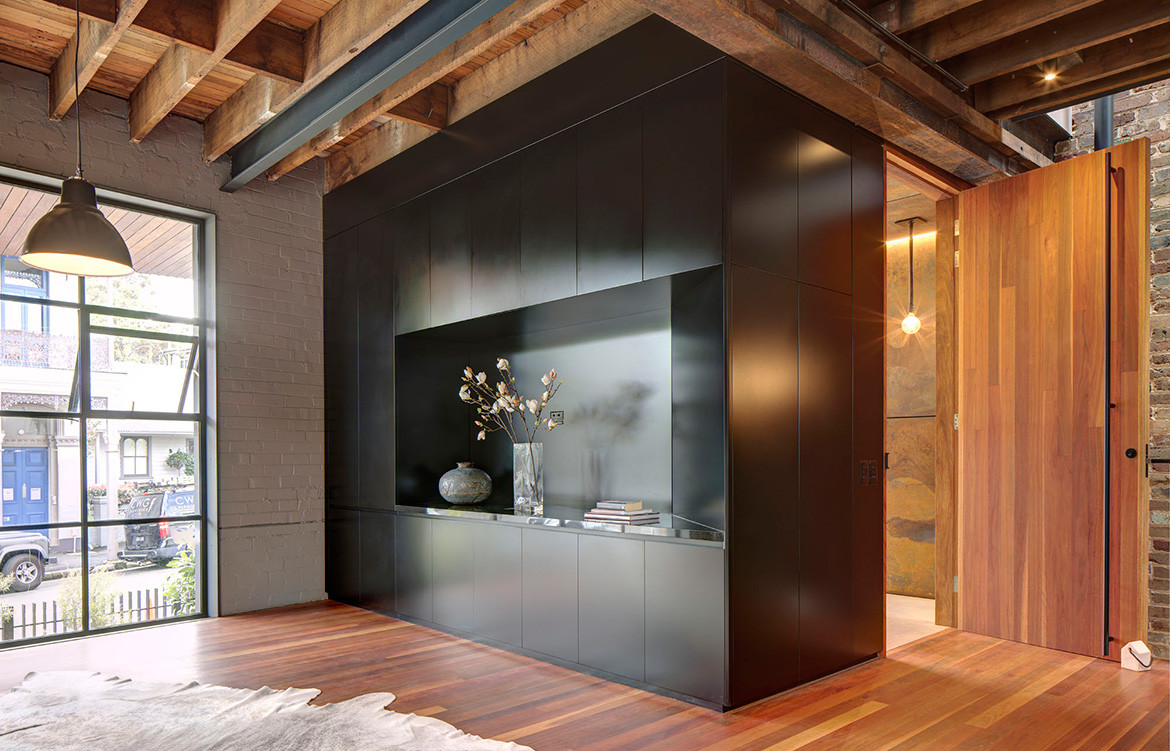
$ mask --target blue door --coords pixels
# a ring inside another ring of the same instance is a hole
[[[49,519],[48,486],[48,448],[4,448],[2,452],[2,493],[0,497],[3,526],[9,526],[47,523]]]

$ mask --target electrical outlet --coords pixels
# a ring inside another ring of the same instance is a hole
[[[563,425],[565,420],[564,413],[565,412],[557,410],[555,411],[550,411],[549,416],[552,421],[559,425]]]

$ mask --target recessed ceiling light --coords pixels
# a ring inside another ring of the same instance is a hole
[[[1057,75],[1055,72],[1049,72],[1043,75],[1043,81],[1052,81],[1056,79]]]

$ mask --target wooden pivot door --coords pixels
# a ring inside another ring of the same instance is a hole
[[[964,630],[1087,655],[1116,655],[1118,645],[1145,636],[1146,595],[1144,564],[1148,501],[1144,464],[1148,417],[1148,141],[1142,139],[963,192],[958,196],[958,261],[956,289],[958,404],[958,626]]]

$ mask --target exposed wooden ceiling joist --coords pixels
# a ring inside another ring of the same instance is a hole
[[[174,43],[156,63],[131,94],[129,112],[130,141],[139,142],[204,78],[279,4],[280,0],[217,0],[215,19],[216,38],[215,47],[210,53],[203,53]]]
[[[147,0],[126,0],[118,10],[115,22],[110,24],[87,17],[81,19],[80,27],[72,36],[65,49],[57,59],[49,75],[49,112],[52,119],[60,119],[74,102],[79,90],[84,90],[145,5]]]
[[[1170,0],[1106,0],[1081,11],[1064,16],[1022,33],[1002,38],[947,61],[946,66],[951,73],[970,85],[1055,59],[1060,56],[1160,25],[1170,19]]]
[[[1080,62],[1067,68],[1053,63],[1017,71],[976,85],[973,89],[975,106],[995,118],[1004,119],[1035,110],[1037,103],[1060,103],[1064,98],[1073,99],[1083,96],[1083,92],[1109,91],[1107,80],[1130,71],[1170,59],[1170,22],[1085,49],[1077,56]],[[1049,71],[1056,77],[1051,80],[1044,80]]]
[[[384,113],[393,113],[412,97],[429,85],[481,55],[491,47],[559,4],[563,0],[518,0],[456,42],[452,44],[356,110],[343,118],[328,130],[318,135],[268,170],[268,179],[276,179],[346,138],[371,122]],[[406,133],[411,129],[397,128],[397,132]]]
[[[957,11],[980,2],[980,0],[880,0],[869,3],[868,13],[893,33],[904,34]]]
[[[981,139],[879,75],[791,17],[768,6],[749,2],[750,15],[723,0],[639,0],[642,4],[663,17],[800,94],[967,181],[978,182],[1048,163],[1048,159],[1004,133],[996,144]]]
[[[217,159],[306,92],[320,83],[423,5],[426,0],[342,0],[305,33],[304,60],[304,79],[299,85],[290,86],[255,76],[206,119],[204,125],[204,160],[211,161]]]
[[[1039,2],[1020,0],[982,0],[984,1],[949,14],[905,36],[906,41],[934,60],[944,60],[1040,25],[1094,4],[1100,0],[1046,0]]]
[[[265,20],[258,24],[225,56],[225,62],[254,73],[298,83],[304,75],[303,57],[304,35],[298,30]],[[209,0],[150,0],[140,10],[132,22],[134,28],[147,32],[159,39],[177,43],[203,53],[210,54],[216,50],[216,6]],[[80,0],[82,16],[114,25],[118,18],[118,4],[113,0]],[[68,13],[71,20],[75,0],[14,0],[20,4],[39,13]]]
[[[546,27],[525,44],[511,48],[459,81],[452,90],[449,120],[453,123],[500,97],[647,17],[648,11],[625,0],[593,0]],[[429,136],[431,132],[405,123],[392,121],[327,157],[326,188],[331,190],[404,151]]]

